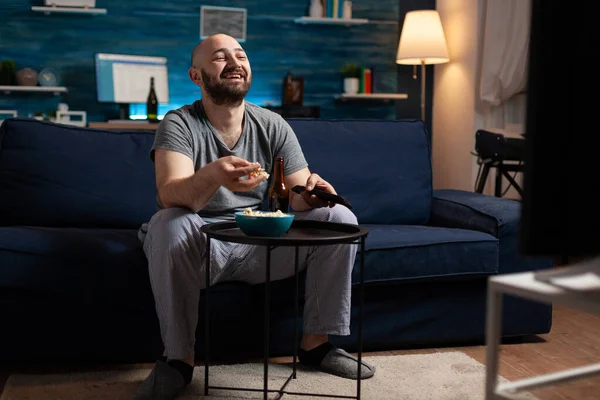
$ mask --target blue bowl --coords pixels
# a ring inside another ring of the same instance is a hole
[[[279,237],[284,235],[290,228],[294,219],[294,214],[284,214],[281,216],[252,216],[246,215],[242,212],[235,212],[235,220],[240,230],[245,234],[249,236],[270,237]]]

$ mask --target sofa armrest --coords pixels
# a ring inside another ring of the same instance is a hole
[[[518,230],[520,218],[520,205],[519,201],[485,195],[478,193],[459,190],[446,189],[434,191],[429,225],[475,230],[490,234],[500,239],[502,235],[514,233]]]
[[[550,268],[553,264],[553,259],[546,257],[527,257],[520,253],[519,246],[519,234],[521,211],[521,203],[518,201],[460,190],[446,189],[442,190],[434,190],[429,225],[435,226],[475,230],[495,236],[499,241],[499,273],[517,272]]]

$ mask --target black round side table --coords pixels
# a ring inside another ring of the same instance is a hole
[[[205,395],[209,395],[209,389],[263,392],[264,399],[267,400],[269,392],[278,392],[280,398],[285,394],[305,396],[316,396],[361,399],[362,334],[364,295],[364,264],[365,240],[369,229],[357,225],[309,220],[295,220],[286,234],[280,237],[265,237],[247,236],[238,228],[236,222],[221,222],[204,225],[201,229],[207,236],[206,282],[205,297]],[[339,396],[328,394],[293,392],[284,390],[292,378],[296,380],[297,364],[297,348],[298,334],[297,321],[299,312],[298,295],[298,247],[303,246],[315,246],[333,244],[360,244],[360,299],[358,333],[358,375],[356,396]],[[211,239],[242,244],[262,245],[266,247],[265,307],[264,314],[264,389],[214,386],[209,386],[209,365],[210,335],[209,316],[210,306],[209,302],[210,282],[210,247]],[[294,340],[293,371],[280,389],[269,389],[268,382],[270,299],[271,251],[275,248],[281,246],[295,247]]]

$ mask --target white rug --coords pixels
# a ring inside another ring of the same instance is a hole
[[[362,397],[366,400],[475,400],[484,399],[485,366],[461,352],[447,352],[443,353],[364,357],[376,366],[377,372],[373,378],[362,381]],[[124,370],[48,375],[14,375],[9,377],[0,400],[130,400],[138,385],[150,373],[146,368]],[[288,391],[355,396],[357,382],[318,372],[300,369],[295,379],[286,387]],[[216,365],[210,368],[210,386],[249,387],[263,389],[263,364]],[[209,398],[203,398],[204,367],[196,367],[192,383],[180,399],[235,399],[262,398],[262,393],[238,391],[211,390]],[[291,364],[269,364],[269,388],[279,389],[291,372]],[[324,399],[324,397],[286,395],[282,399]],[[535,399],[535,397],[525,395],[522,399]],[[272,393],[270,398],[275,398],[276,394]],[[500,382],[508,382],[502,377]]]

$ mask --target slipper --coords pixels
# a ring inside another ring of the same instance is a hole
[[[165,362],[159,360],[147,378],[140,385],[136,394],[133,400],[173,400],[179,395],[186,386],[183,377],[180,373]]]
[[[358,358],[339,348],[333,348],[324,357],[318,368],[325,372],[333,374],[344,378],[357,380],[358,376]],[[361,362],[361,379],[367,379],[374,376],[376,368],[362,359]]]

